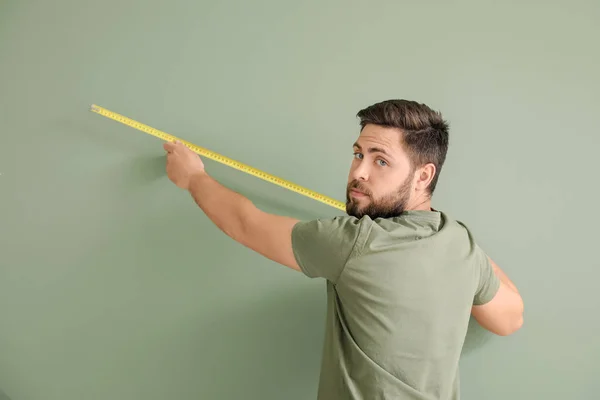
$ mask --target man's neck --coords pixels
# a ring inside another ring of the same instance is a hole
[[[417,210],[430,211],[434,211],[431,206],[431,199],[427,198],[428,199],[418,199],[412,204],[408,207],[405,209],[410,210]]]

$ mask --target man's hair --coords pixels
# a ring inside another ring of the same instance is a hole
[[[401,142],[407,151],[413,170],[428,163],[434,163],[436,171],[427,189],[429,196],[433,195],[447,153],[449,142],[449,125],[438,111],[433,110],[425,104],[407,100],[387,100],[372,105],[359,111],[356,116],[360,119],[361,130],[368,124],[373,124],[381,126],[399,128],[402,132]]]

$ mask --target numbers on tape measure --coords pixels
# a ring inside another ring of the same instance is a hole
[[[341,202],[310,190],[244,164],[230,159],[226,157],[180,139],[176,137],[126,117],[93,104],[89,109],[94,112],[136,129],[167,141],[179,140],[196,153],[204,156],[247,173],[304,195],[332,206],[341,210],[345,210],[345,205]]]

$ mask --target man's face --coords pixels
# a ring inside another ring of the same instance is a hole
[[[348,177],[346,210],[348,214],[360,218],[365,214],[374,219],[379,217],[384,218],[396,216],[406,209],[411,197],[414,172],[411,167],[410,161],[401,144],[401,134],[398,129],[378,126],[369,124],[365,126],[354,145],[354,157]]]

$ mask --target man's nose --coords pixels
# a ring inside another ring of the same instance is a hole
[[[369,177],[369,172],[367,167],[365,163],[362,162],[354,169],[353,174],[353,179],[360,181],[367,181]]]

